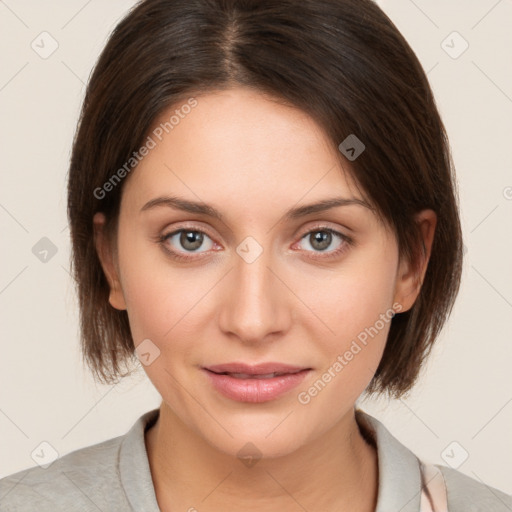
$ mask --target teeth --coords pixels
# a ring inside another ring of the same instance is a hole
[[[292,372],[276,372],[265,374],[260,374],[258,375],[254,374],[238,373],[222,372],[220,373],[216,372],[212,372],[221,375],[227,375],[234,378],[243,379],[266,379],[273,378],[279,376],[300,373],[298,372],[304,371],[300,369]]]
[[[279,375],[284,375],[281,373],[271,373],[267,374],[255,375],[240,373],[229,373],[228,375],[235,378],[242,379],[261,379],[272,378]]]

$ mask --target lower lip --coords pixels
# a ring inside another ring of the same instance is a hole
[[[297,386],[301,383],[310,370],[305,370],[292,374],[286,374],[272,378],[260,379],[241,379],[225,375],[217,374],[203,368],[215,389],[228,398],[237,401],[259,403],[276,399]]]

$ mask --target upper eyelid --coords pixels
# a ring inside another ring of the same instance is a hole
[[[180,225],[180,226],[169,230],[169,231],[165,228],[161,231],[165,234],[162,236],[168,236],[175,233],[188,230],[191,231],[197,231],[202,232],[213,238],[208,229],[203,227],[199,225]],[[326,229],[339,232],[341,230],[345,230],[349,232],[354,231],[347,227],[338,228],[331,225],[326,221],[317,221],[317,224],[301,230],[302,234],[301,237],[310,232],[316,230]]]
[[[169,237],[178,233],[185,231],[200,232],[210,237],[210,239],[214,240],[214,237],[210,233],[208,229],[202,227],[194,226],[179,226],[179,227],[167,230],[165,228],[163,231],[162,237]]]

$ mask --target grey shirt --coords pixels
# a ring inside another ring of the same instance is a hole
[[[144,433],[157,419],[160,409],[154,409],[142,415],[126,434],[97,444],[79,449],[58,459],[45,469],[38,466],[15,473],[0,480],[0,512],[60,512],[93,512],[159,512],[145,446]],[[358,408],[356,418],[363,432],[369,432],[377,448],[379,473],[378,500],[375,512],[420,512],[421,478],[418,457],[399,441],[376,419]],[[446,466],[437,465],[441,470],[446,482],[449,512],[512,512],[512,497]],[[191,504],[191,508],[195,506],[200,512],[201,504]]]

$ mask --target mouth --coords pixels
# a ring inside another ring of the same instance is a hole
[[[222,365],[216,365],[202,368],[213,388],[225,397],[240,402],[265,402],[279,398],[300,384],[313,368],[287,365],[279,363],[264,363],[257,365],[249,365],[242,363],[231,363]]]

